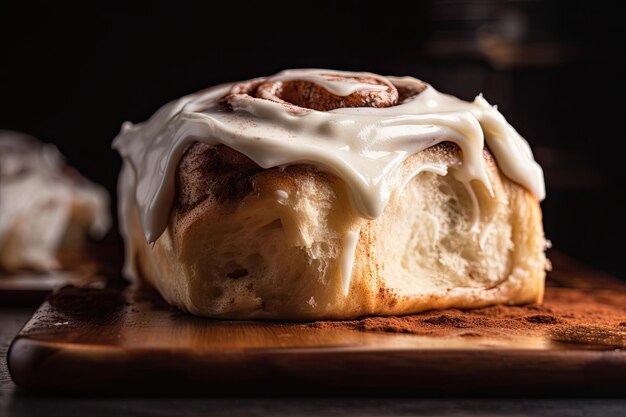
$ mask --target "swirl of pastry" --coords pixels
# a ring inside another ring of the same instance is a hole
[[[301,108],[322,111],[329,111],[340,108],[363,107],[383,108],[397,105],[418,94],[426,88],[426,84],[420,82],[415,85],[397,86],[385,78],[367,73],[352,75],[332,73],[322,73],[303,75],[301,71],[291,70],[282,72],[280,77],[275,77],[264,80],[255,80],[237,83],[233,86],[225,100],[234,95],[247,95],[280,103],[288,106],[293,105]]]
[[[358,76],[340,76],[329,74],[319,74],[323,79],[343,82],[353,87],[354,91],[344,95],[334,94],[323,86],[313,81],[296,79],[290,80],[269,80],[262,83],[258,86],[255,93],[256,97],[284,103],[286,102],[301,107],[321,111],[329,111],[337,108],[356,107],[388,107],[398,104],[398,92],[395,86],[388,81],[372,77]]]

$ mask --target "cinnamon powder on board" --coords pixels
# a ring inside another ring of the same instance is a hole
[[[318,321],[301,325],[306,327],[324,329],[340,329],[375,332],[403,333],[408,334],[439,337],[474,337],[507,338],[512,335],[521,336],[544,336],[556,342],[609,345],[617,347],[626,347],[626,292],[613,289],[588,290],[556,287],[547,287],[544,303],[521,306],[506,306],[500,305],[470,310],[449,309],[406,316],[371,317],[345,321]]]

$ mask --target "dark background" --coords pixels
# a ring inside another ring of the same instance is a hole
[[[114,194],[120,159],[109,147],[124,120],[142,121],[169,100],[221,82],[251,78],[293,67],[320,67],[414,76],[429,82],[440,90],[469,100],[482,91],[530,143],[545,171],[548,196],[543,204],[546,233],[558,249],[626,278],[623,254],[626,221],[624,215],[626,160],[622,151],[624,115],[624,28],[626,24],[615,3],[600,1],[475,1],[377,2],[343,1],[338,4],[315,1],[285,2],[172,2],[158,9],[153,2],[131,6],[93,6],[52,1],[31,5],[2,2],[0,13],[0,128],[22,131],[58,146],[69,162],[94,181],[102,183]]]

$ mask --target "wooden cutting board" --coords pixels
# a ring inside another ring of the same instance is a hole
[[[79,287],[104,288],[107,282],[119,280],[119,271],[122,265],[121,239],[115,231],[111,231],[102,241],[94,242],[88,242],[86,247],[79,251],[69,250],[56,253],[65,269],[61,270],[43,271],[38,272],[26,270],[12,273],[4,271],[0,268],[0,306],[37,306],[54,290],[64,286],[70,285]]]
[[[35,307],[42,303],[49,293],[58,288],[69,285],[82,287],[103,288],[106,284],[105,276],[93,275],[86,276],[75,271],[51,271],[46,273],[30,273],[8,274],[0,272],[0,306],[31,306]]]
[[[554,395],[578,393],[597,394],[621,393],[626,384],[626,285],[555,253],[553,259],[555,266],[544,306],[510,307],[501,306],[467,312],[450,310],[398,318],[357,320],[346,322],[241,322],[204,319],[181,313],[167,306],[157,295],[130,289],[63,289],[43,304],[13,342],[8,357],[10,372],[16,383],[25,388],[57,392],[124,393],[211,395],[406,395]]]

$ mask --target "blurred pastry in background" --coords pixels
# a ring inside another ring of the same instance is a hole
[[[54,145],[42,143],[29,135],[16,132],[0,130],[0,271],[10,272],[29,271],[43,272],[67,268],[86,251],[89,240],[102,238],[109,231],[111,223],[109,195],[104,188],[89,181],[65,163],[63,156]]]

